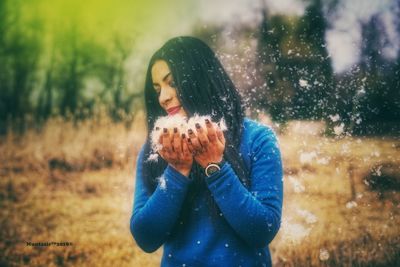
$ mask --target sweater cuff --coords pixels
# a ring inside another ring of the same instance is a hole
[[[173,166],[168,165],[166,168],[164,173],[165,177],[172,178],[173,181],[178,184],[182,186],[185,186],[189,184],[193,181],[193,179],[185,176],[172,167]]]

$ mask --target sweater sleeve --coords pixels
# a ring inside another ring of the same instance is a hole
[[[216,202],[227,221],[239,236],[243,239],[250,245],[254,247],[265,247],[271,242],[280,228],[282,204],[283,192],[283,178],[281,157],[276,138],[273,132],[269,131],[263,131],[254,138],[250,149],[251,165],[250,174],[251,186],[250,191],[244,187],[228,162],[223,165],[220,171],[206,178],[208,186]]]
[[[134,201],[133,210],[130,220],[130,231],[136,242],[145,252],[151,253],[158,249],[167,239],[178,217],[189,185],[191,180],[178,172],[172,167],[168,165],[163,174],[159,179],[159,182],[153,194],[149,196],[143,182],[144,177],[142,176],[143,154],[143,147],[138,156],[137,163]]]

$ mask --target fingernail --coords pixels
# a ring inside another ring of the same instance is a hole
[[[191,129],[189,129],[188,132],[189,134],[193,134],[193,130]]]
[[[199,123],[196,123],[195,125],[197,129],[200,129],[201,127]]]
[[[209,119],[205,119],[206,124],[210,124],[210,123]]]
[[[158,131],[160,128],[158,127],[154,128]]]
[[[167,128],[163,128],[163,132],[166,133],[167,133]]]
[[[177,128],[175,126],[173,130],[175,134],[176,132],[177,134]]]
[[[181,135],[183,139],[186,137],[184,132],[183,134],[182,132],[182,135]]]

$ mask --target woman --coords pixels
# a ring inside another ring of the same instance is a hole
[[[232,82],[214,53],[205,43],[194,37],[178,37],[170,40],[153,55],[149,63],[145,85],[145,103],[147,111],[148,132],[147,139],[138,156],[137,165],[134,206],[130,222],[130,230],[137,244],[146,252],[153,252],[164,244],[161,266],[271,266],[271,258],[268,245],[276,235],[280,226],[283,191],[281,158],[276,138],[271,129],[245,117],[240,97]],[[158,152],[161,157],[158,161],[148,160],[151,153],[150,132],[154,126],[156,118],[168,115],[173,116],[177,114],[190,118],[195,114],[211,116],[211,121],[206,121],[205,127],[198,125],[184,133],[179,133],[178,129],[164,129],[160,141],[162,148]],[[214,122],[224,119],[228,130],[224,134]]]

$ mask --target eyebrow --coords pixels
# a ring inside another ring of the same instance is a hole
[[[169,73],[168,73],[163,77],[162,81],[165,81],[171,73],[170,71]],[[160,85],[157,83],[153,83],[153,86]]]

